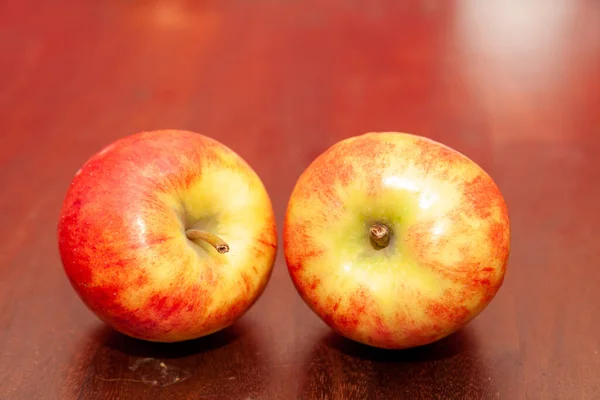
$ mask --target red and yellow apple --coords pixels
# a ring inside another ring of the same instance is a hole
[[[261,295],[270,277],[276,253],[276,230],[271,201],[259,177],[241,157],[221,143],[202,135],[186,131],[166,130],[139,133],[119,139],[89,159],[76,174],[68,190],[60,215],[58,230],[60,256],[69,280],[82,300],[97,316],[115,329],[130,336],[151,341],[171,342],[197,338],[225,328],[244,314]]]
[[[366,134],[342,140],[317,157],[298,179],[289,201],[284,224],[284,252],[290,275],[299,293],[311,309],[335,331],[349,339],[376,347],[401,349],[428,344],[455,332],[475,317],[490,303],[502,284],[509,254],[510,230],[507,208],[498,187],[483,169],[464,155],[442,144],[417,135],[384,132]]]

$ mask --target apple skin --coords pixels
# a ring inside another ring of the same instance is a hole
[[[284,223],[284,253],[290,275],[298,292],[311,309],[337,333],[355,341],[380,348],[399,349],[429,344],[455,332],[479,314],[493,299],[503,282],[510,249],[510,229],[508,211],[501,192],[487,173],[466,156],[438,142],[416,135],[392,132],[374,132],[342,140],[317,157],[298,179],[289,201]],[[381,222],[392,230],[388,247],[378,248],[372,244],[368,227]]]
[[[173,342],[197,338],[225,328],[243,315],[261,295],[270,277],[277,250],[276,228],[271,201],[259,177],[243,159],[221,143],[202,135],[187,131],[165,130],[138,133],[118,140],[89,159],[76,174],[68,190],[60,215],[58,230],[59,250],[64,269],[72,285],[85,304],[101,319],[118,331],[133,337],[150,341]],[[204,241],[190,241],[184,232],[189,228],[203,229],[225,240],[231,249],[222,255]]]

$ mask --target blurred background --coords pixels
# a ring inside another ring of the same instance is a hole
[[[597,227],[600,219],[600,2],[592,0],[432,0],[326,1],[260,0],[244,1],[120,0],[0,1],[0,343],[0,399],[139,398],[194,398],[192,392],[211,398],[502,398],[579,399],[600,397],[596,373],[600,368],[599,324]],[[262,178],[273,200],[279,228],[294,181],[315,157],[340,139],[371,131],[400,131],[423,135],[444,142],[475,160],[493,176],[508,202],[513,231],[512,253],[505,285],[491,306],[464,332],[435,347],[395,356],[372,352],[333,338],[295,294],[280,251],[272,280],[263,297],[231,333],[204,342],[167,349],[127,339],[105,328],[78,300],[62,273],[55,239],[58,211],[72,176],[87,158],[115,139],[135,132],[165,128],[189,129],[218,139],[244,157]],[[140,383],[136,359],[168,360],[186,382],[165,387]]]

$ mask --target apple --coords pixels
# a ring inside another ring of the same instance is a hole
[[[342,140],[317,157],[300,176],[291,194],[284,222],[284,253],[289,272],[297,291],[312,310],[337,333],[355,341],[380,348],[403,349],[432,343],[458,330],[481,312],[493,299],[503,282],[510,246],[510,227],[506,204],[498,187],[483,169],[464,155],[442,144],[421,136],[392,132],[374,132]]]
[[[225,328],[242,316],[261,295],[270,277],[277,249],[276,227],[270,199],[260,179],[250,166],[236,153],[217,141],[190,131],[165,130],[138,133],[117,140],[89,159],[76,174],[66,194],[58,226],[58,244],[64,269],[73,287],[88,308],[114,329],[132,337],[156,342],[172,342],[198,338]]]

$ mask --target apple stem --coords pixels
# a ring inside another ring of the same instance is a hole
[[[221,254],[227,253],[230,249],[228,244],[222,239],[216,235],[208,232],[197,229],[187,229],[185,232],[187,238],[192,241],[196,240],[200,240],[204,241],[209,244],[213,247]]]
[[[390,237],[390,229],[386,225],[377,223],[371,226],[369,230],[370,236],[374,243],[380,248],[384,248],[389,245]]]

